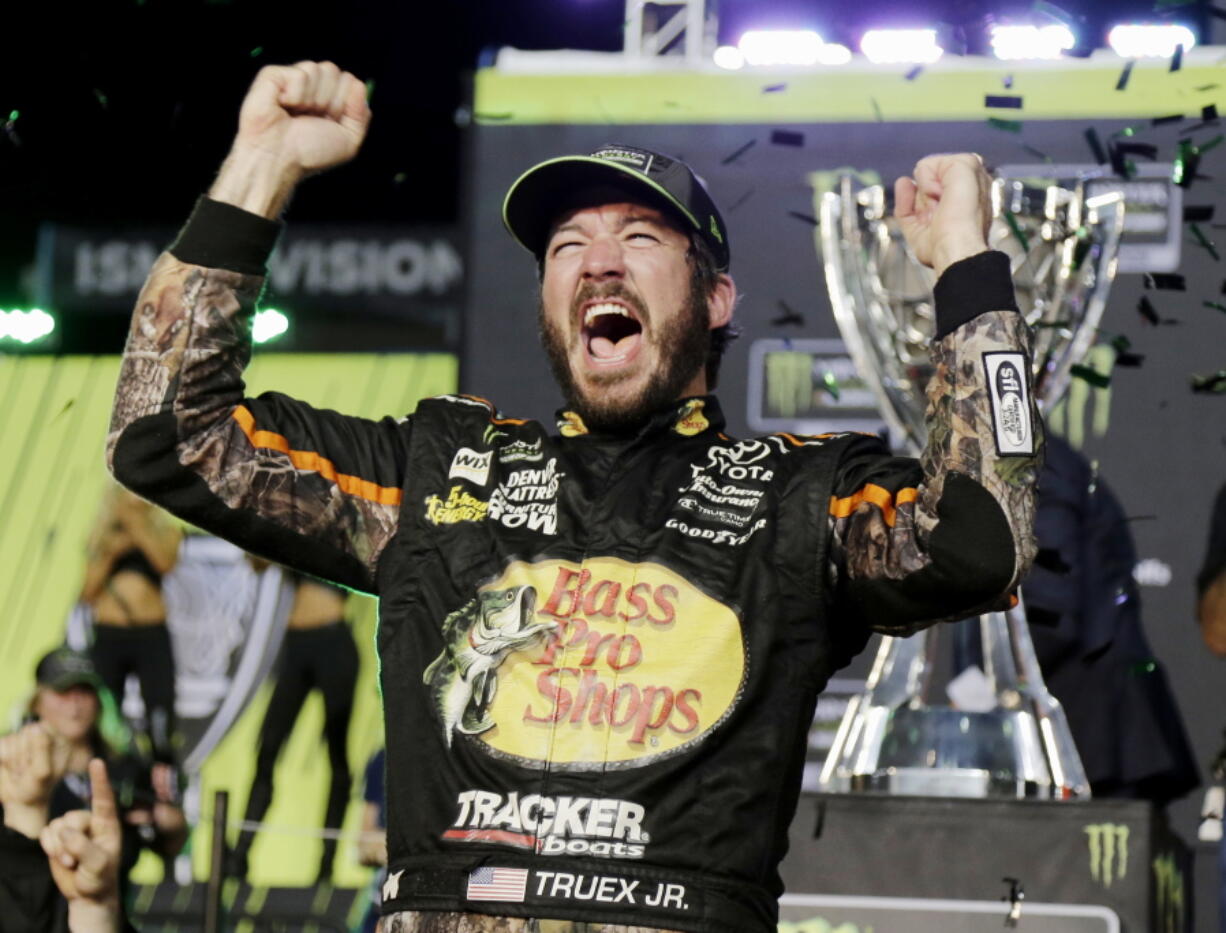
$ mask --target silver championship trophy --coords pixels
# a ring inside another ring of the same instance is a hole
[[[862,692],[850,701],[822,770],[819,788],[826,791],[875,791],[901,795],[1078,799],[1089,797],[1089,786],[1062,708],[1043,683],[1021,602],[1013,609],[926,630],[908,638],[884,638]],[[882,186],[861,186],[851,175],[843,175],[836,191],[823,195],[820,226],[826,279],[837,323],[860,374],[873,388],[895,444],[917,453],[924,442],[924,390],[932,370],[928,351],[935,324],[932,290],[936,275],[916,261],[888,210]],[[1063,395],[1076,365],[1092,345],[1115,273],[1124,220],[1124,202],[1120,192],[1089,196],[1086,178],[1041,181],[997,177],[992,190],[994,218],[989,243],[1010,256],[1018,302],[1034,334],[1034,374],[1040,407],[1049,408]]]

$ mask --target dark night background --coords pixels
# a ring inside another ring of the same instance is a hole
[[[24,26],[8,31],[0,59],[0,120],[7,121],[0,142],[0,306],[25,306],[38,223],[179,225],[225,155],[244,91],[260,65],[326,57],[374,83],[372,128],[359,160],[301,188],[291,210],[295,222],[455,223],[460,209],[463,126],[469,74],[498,47],[620,50],[624,0],[463,0],[430,4],[356,0],[295,4],[255,0],[98,0],[23,7]],[[880,0],[858,4],[853,19],[841,2],[724,0],[719,9],[721,42],[733,42],[746,27],[787,25],[816,28],[830,41],[853,43],[858,30],[873,25],[942,24],[945,44],[976,52],[986,23],[1027,7],[975,0],[914,3]],[[1152,2],[1065,2],[1061,14],[1079,25],[1086,45],[1099,43],[1109,23],[1152,13]],[[127,323],[96,317],[89,322],[62,321],[60,352],[116,352]],[[1205,6],[1190,4],[1167,9],[1163,16],[1205,27]]]

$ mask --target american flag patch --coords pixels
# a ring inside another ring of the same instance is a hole
[[[524,901],[529,869],[482,867],[474,870],[469,874],[466,897],[470,900],[491,901],[509,901],[520,902]]]

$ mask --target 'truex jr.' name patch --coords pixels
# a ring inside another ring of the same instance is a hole
[[[1029,363],[1023,353],[1003,351],[982,354],[990,393],[994,434],[997,451],[1000,456],[1030,456],[1035,454],[1035,437],[1032,406],[1027,378]]]

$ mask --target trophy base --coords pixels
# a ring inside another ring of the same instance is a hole
[[[984,770],[966,769],[892,768],[885,771],[866,775],[853,775],[845,779],[843,787],[836,781],[832,790],[840,792],[862,792],[904,796],[917,796],[959,798],[978,798],[1001,797],[1019,799],[1040,799],[1050,796],[1048,789],[1035,782],[996,776]]]

